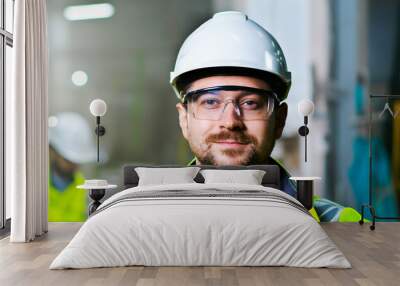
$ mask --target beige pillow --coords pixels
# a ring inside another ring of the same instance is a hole
[[[194,179],[201,168],[197,167],[193,167],[173,168],[156,168],[138,167],[134,169],[138,175],[139,179],[138,186],[153,185],[174,184],[195,183]]]
[[[262,170],[228,170],[208,169],[199,171],[205,179],[205,183],[227,183],[244,184],[257,185],[261,185],[264,176],[266,172]]]

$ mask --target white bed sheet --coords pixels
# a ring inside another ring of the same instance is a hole
[[[50,269],[106,267],[135,265],[158,266],[279,266],[348,268],[352,266],[319,225],[305,210],[301,210],[300,203],[290,196],[276,189],[252,185],[228,184],[192,184],[183,184],[135,187],[116,194],[104,202],[99,208],[99,212],[87,220],[72,240],[50,265]],[[214,191],[249,191],[262,191],[278,199],[272,199],[237,197],[188,197],[124,199],[139,192],[154,191],[164,192],[169,190],[196,191],[201,192]]]

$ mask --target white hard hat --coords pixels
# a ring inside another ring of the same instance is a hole
[[[203,78],[211,73],[218,74],[223,74],[225,69],[227,71],[231,70],[242,73],[244,71],[248,75],[256,74],[259,78],[270,79],[268,82],[278,95],[280,100],[284,100],[287,96],[291,83],[291,74],[287,69],[286,61],[283,53],[278,43],[272,35],[255,22],[251,20],[243,13],[234,11],[228,11],[226,12],[216,13],[211,19],[204,23],[193,32],[184,42],[178,54],[174,70],[170,75],[170,82],[174,89],[179,99],[182,99],[180,94],[181,90],[180,81],[194,73],[201,74]]]
[[[95,132],[90,127],[86,119],[81,114],[70,112],[58,113],[55,117],[52,117],[52,123],[49,127],[48,138],[49,136],[49,143],[52,148],[65,159],[74,163],[79,164],[88,163],[96,161],[97,155],[97,149],[94,140]]]

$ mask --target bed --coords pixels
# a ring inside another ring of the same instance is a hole
[[[124,167],[124,185],[121,191],[106,200],[84,224],[72,240],[50,265],[50,269],[89,268],[96,267],[112,267],[136,265],[153,266],[273,266],[351,268],[349,262],[300,202],[280,190],[280,180],[279,167],[270,165],[250,166],[198,166],[202,171],[210,169],[229,170],[264,170],[260,185],[231,183],[205,183],[202,174],[198,173],[192,183],[142,185],[138,185],[139,179],[136,168],[141,166],[130,165]],[[167,169],[172,166],[161,166]]]

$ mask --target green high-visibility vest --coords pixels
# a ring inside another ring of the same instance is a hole
[[[75,172],[73,181],[64,191],[60,191],[55,188],[51,181],[50,176],[49,177],[48,218],[49,222],[81,222],[87,220],[87,191],[83,189],[77,189],[76,187],[83,184],[85,180],[83,176],[80,172]]]

